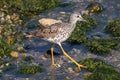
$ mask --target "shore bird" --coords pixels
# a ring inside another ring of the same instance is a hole
[[[80,68],[88,68],[85,66],[80,64],[67,54],[67,52],[65,52],[64,48],[63,48],[61,43],[65,41],[69,38],[76,26],[76,22],[79,21],[85,21],[86,23],[86,20],[84,20],[80,13],[76,12],[75,12],[71,14],[69,23],[62,23],[64,22],[60,23],[56,23],[51,25],[47,27],[42,28],[44,27],[42,27],[40,30],[36,30],[29,32],[27,32],[28,35],[32,35],[43,39],[44,40],[51,42],[53,44],[51,48],[52,63],[50,64],[53,66],[55,66],[54,59],[54,53],[53,55],[54,48],[54,44],[58,44],[60,47],[64,55],[74,63],[77,65],[79,71],[80,70],[82,69]]]

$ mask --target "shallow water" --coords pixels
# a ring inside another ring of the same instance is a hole
[[[80,12],[86,8],[87,6],[88,5],[93,2],[99,2],[104,7],[104,11],[97,15],[92,15],[93,18],[98,20],[98,24],[96,28],[86,34],[91,37],[98,34],[101,34],[102,37],[109,37],[109,35],[104,33],[103,34],[105,26],[112,20],[120,19],[120,0],[89,0],[63,0],[63,2],[69,3],[71,4],[65,7],[57,7],[56,9],[40,14],[38,19],[45,17],[49,18],[60,19],[64,22],[68,22],[69,18],[69,15],[73,12]],[[90,57],[96,58],[100,58],[104,60],[110,64],[112,64],[114,66],[118,66],[116,65],[120,64],[120,58],[116,58],[115,55],[102,56],[95,55],[90,53],[84,45],[85,44],[76,44],[72,45],[64,41],[63,46],[65,48],[66,52],[71,53],[70,55],[77,60],[81,60],[87,58],[92,58]],[[44,55],[45,52],[50,49],[51,45],[50,43],[43,40],[37,38],[38,41],[34,38],[30,44],[31,45],[30,49],[27,50],[29,54],[30,53],[32,52],[30,51],[37,52]],[[62,80],[68,75],[70,75],[65,71],[66,72],[61,72],[65,70],[60,68],[58,69],[60,70],[56,69],[59,71],[56,71],[56,76],[57,80]],[[71,79],[73,80],[84,80],[83,75],[81,75],[85,72],[83,71],[79,74],[80,75]],[[62,57],[61,51],[58,45],[56,45],[55,50],[57,52],[61,54]],[[113,50],[113,53],[116,53],[117,56],[119,56],[119,51],[115,52]],[[77,53],[81,53],[75,57],[74,53]],[[52,77],[49,74],[45,76],[44,77],[44,79],[46,76],[48,77]],[[65,12],[65,14],[60,14],[60,12]],[[117,67],[118,71],[120,71],[120,67]],[[111,57],[110,56],[114,57],[113,58],[113,60],[109,58]],[[115,63],[114,58],[118,59],[117,60]],[[47,64],[48,67],[50,64],[50,62],[49,61],[49,65]],[[58,59],[61,57],[56,58],[56,57],[54,58]],[[41,75],[39,75],[40,79],[41,78],[43,77],[40,77]],[[61,68],[65,68],[67,67],[63,67]],[[34,75],[36,76],[38,77],[38,75]],[[31,78],[33,79],[36,77]],[[44,75],[44,73],[42,74],[42,75]],[[70,2],[73,1],[72,3]],[[64,66],[63,64],[62,66]],[[36,78],[35,80],[37,80]],[[74,51],[75,50],[77,51]]]
[[[104,9],[104,11],[97,15],[93,15],[92,17],[98,20],[99,24],[97,27],[90,32],[88,32],[88,36],[90,36],[90,37],[97,33],[102,33],[103,35],[101,36],[105,37],[109,37],[109,35],[108,34],[104,34],[103,31],[106,25],[107,24],[112,20],[120,19],[120,0],[63,0],[63,2],[69,3],[71,4],[65,7],[58,7],[53,10],[47,11],[41,14],[34,19],[30,19],[32,20],[29,22],[28,28],[31,24],[33,30],[34,29],[37,27],[38,19],[45,17],[49,18],[60,19],[64,22],[68,22],[69,14],[70,14],[75,11],[79,12],[86,9],[87,5],[88,5],[93,2],[98,2],[103,5]],[[43,63],[43,65],[46,69],[46,71],[42,73],[40,73],[33,75],[24,75],[16,74],[13,70],[13,74],[12,72],[8,73],[2,75],[3,80],[44,80],[48,78],[52,79],[50,64],[51,66],[51,60],[52,59],[48,58],[45,60],[42,59],[42,57],[46,52],[46,51],[50,49],[51,45],[50,43],[38,38],[33,38],[30,40],[23,41],[25,45],[29,45],[29,47],[30,48],[26,49],[26,53],[27,53],[33,56],[35,59],[34,61],[37,63]],[[95,57],[100,58],[104,60],[110,64],[111,64],[114,66],[120,71],[120,66],[116,66],[120,64],[120,57],[119,59],[120,54],[117,53],[120,53],[119,51],[113,51],[114,55],[102,56],[95,55],[90,53],[84,45],[85,44],[72,44],[72,45],[67,42],[64,42],[63,44],[63,48],[64,46],[66,52],[67,52],[74,58],[78,61],[87,58],[92,58],[90,57],[97,58]],[[69,62],[69,60],[64,57],[61,52],[58,45],[56,45],[55,50],[57,52],[61,54],[60,56],[56,57],[55,58],[55,62],[58,64],[61,58],[63,60],[63,64],[60,65],[62,66],[57,69],[55,69],[55,76],[57,79],[58,80],[63,80],[66,76],[70,75],[67,70],[67,68],[72,66],[74,69],[75,67],[76,66]],[[87,71],[82,71],[79,75],[70,79],[71,80],[84,80],[83,73]],[[65,12],[65,14],[60,14],[60,12]],[[117,59],[115,62],[114,58]],[[76,53],[78,54],[75,54]],[[70,64],[67,64],[68,63]]]

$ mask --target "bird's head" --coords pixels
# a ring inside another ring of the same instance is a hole
[[[71,24],[72,23],[76,23],[78,21],[82,21],[87,22],[82,16],[80,13],[74,12],[76,13],[71,14],[70,19]]]

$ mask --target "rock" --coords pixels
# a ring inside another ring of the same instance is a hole
[[[0,68],[0,74],[3,72]]]
[[[22,57],[26,57],[27,55],[27,53],[22,53],[21,55]]]
[[[61,58],[55,62],[58,64],[61,65],[64,63],[62,59]]]
[[[72,67],[69,67],[68,70],[69,73],[74,73],[74,71]]]
[[[67,78],[66,76],[64,80],[69,80],[71,79],[67,76]]]
[[[87,16],[88,14],[89,16],[90,12],[89,10],[84,10],[86,11],[81,11],[82,14]]]
[[[85,78],[86,77],[87,77],[91,75],[93,73],[89,72],[87,72],[83,74]]]
[[[0,25],[0,33],[2,33],[3,27],[4,26]]]
[[[46,57],[42,55],[42,56],[39,57],[43,60],[47,60],[47,58]]]
[[[120,64],[118,64],[117,67],[120,67]]]
[[[98,14],[103,11],[103,7],[100,3],[96,2],[93,2],[95,3],[90,3],[92,4],[88,5],[86,9],[88,11],[85,13],[89,13],[87,14],[93,13]]]
[[[6,20],[9,20],[10,19],[10,15],[7,15],[6,18]]]
[[[65,15],[63,14],[67,14],[64,12],[60,12],[60,14]]]
[[[48,18],[43,18],[38,21],[40,26],[45,27],[49,26],[56,23],[62,23],[62,21],[61,20],[57,20]]]
[[[29,78],[25,78],[25,80],[29,80]]]
[[[12,37],[10,36],[7,36],[7,41],[9,44],[13,44],[15,41],[16,40]]]
[[[18,58],[19,55],[18,52],[14,51],[10,53],[11,57],[16,58]]]
[[[65,18],[61,17],[56,18],[59,20],[63,20]]]
[[[73,50],[73,54],[80,54],[82,52],[78,49],[74,48],[71,50]]]
[[[0,64],[0,68],[4,68],[5,66],[3,63],[1,66]]]
[[[18,47],[17,48],[18,51],[23,51],[24,49],[24,47],[22,46],[20,46]]]
[[[3,23],[5,20],[5,18],[1,17],[3,18],[0,18],[1,23]]]
[[[19,15],[14,13],[13,14],[12,16],[11,14],[11,19],[14,20],[19,20]]]
[[[11,63],[6,63],[5,66],[9,66],[10,64]]]
[[[0,12],[0,17],[4,17],[5,13],[1,11]]]
[[[55,64],[56,68],[60,68],[62,66],[59,64]]]

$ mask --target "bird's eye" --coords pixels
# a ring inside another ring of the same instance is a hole
[[[79,18],[79,16],[76,17]]]

